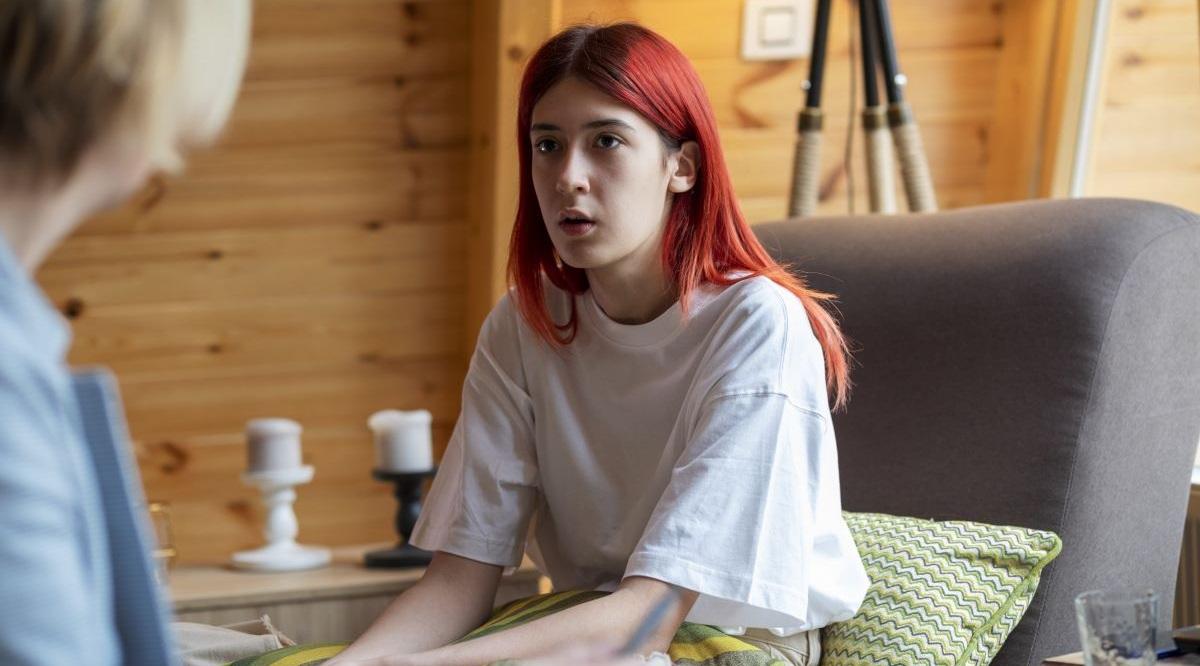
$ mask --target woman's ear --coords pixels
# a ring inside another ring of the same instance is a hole
[[[668,191],[672,193],[682,193],[691,190],[695,184],[699,167],[699,147],[696,141],[685,141],[671,158],[669,164],[672,170],[668,183]]]

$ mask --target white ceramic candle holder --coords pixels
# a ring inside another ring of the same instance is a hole
[[[302,466],[289,469],[244,473],[241,480],[248,485],[258,487],[262,493],[267,512],[264,536],[268,544],[261,548],[233,553],[232,563],[235,568],[256,571],[291,571],[316,568],[327,565],[331,559],[330,551],[325,548],[299,545],[295,540],[298,533],[298,522],[293,507],[296,496],[294,486],[310,482],[315,472],[311,466]]]

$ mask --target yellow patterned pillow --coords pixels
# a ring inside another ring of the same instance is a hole
[[[689,666],[788,666],[755,646],[710,626],[685,622],[676,633],[668,651],[671,661]],[[568,608],[607,595],[603,592],[575,590],[534,596],[514,601],[499,608],[485,624],[460,640],[466,641],[526,623]],[[490,666],[517,666],[519,661],[506,660],[495,662]]]
[[[299,645],[277,649],[259,656],[244,658],[232,663],[228,666],[316,666],[323,663],[345,649],[348,644],[344,643],[325,643],[321,644]]]

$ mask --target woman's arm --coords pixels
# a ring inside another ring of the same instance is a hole
[[[490,614],[503,568],[440,551],[434,554],[432,561],[421,579],[416,585],[400,594],[362,636],[330,662],[329,666],[392,655],[404,655],[436,649],[458,639],[484,622]]]
[[[569,649],[573,645],[585,644],[614,643],[618,646],[633,635],[644,618],[664,595],[678,593],[680,600],[665,617],[657,630],[638,648],[640,652],[666,651],[674,634],[694,604],[698,594],[688,590],[681,590],[659,580],[645,577],[630,577],[625,579],[614,593],[516,627],[475,639],[415,654],[402,655],[365,662],[362,666],[474,666],[502,659],[521,659]]]

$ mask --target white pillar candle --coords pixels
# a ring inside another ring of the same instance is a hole
[[[427,472],[433,468],[431,427],[432,419],[431,413],[426,410],[407,411],[386,410],[374,413],[367,422],[374,435],[376,451],[376,465],[378,469],[389,472],[406,473]]]
[[[288,419],[278,418],[264,418],[249,421],[246,426],[246,435],[248,447],[248,471],[252,473],[259,472],[296,469],[302,466],[300,437],[302,429],[299,423]]]

